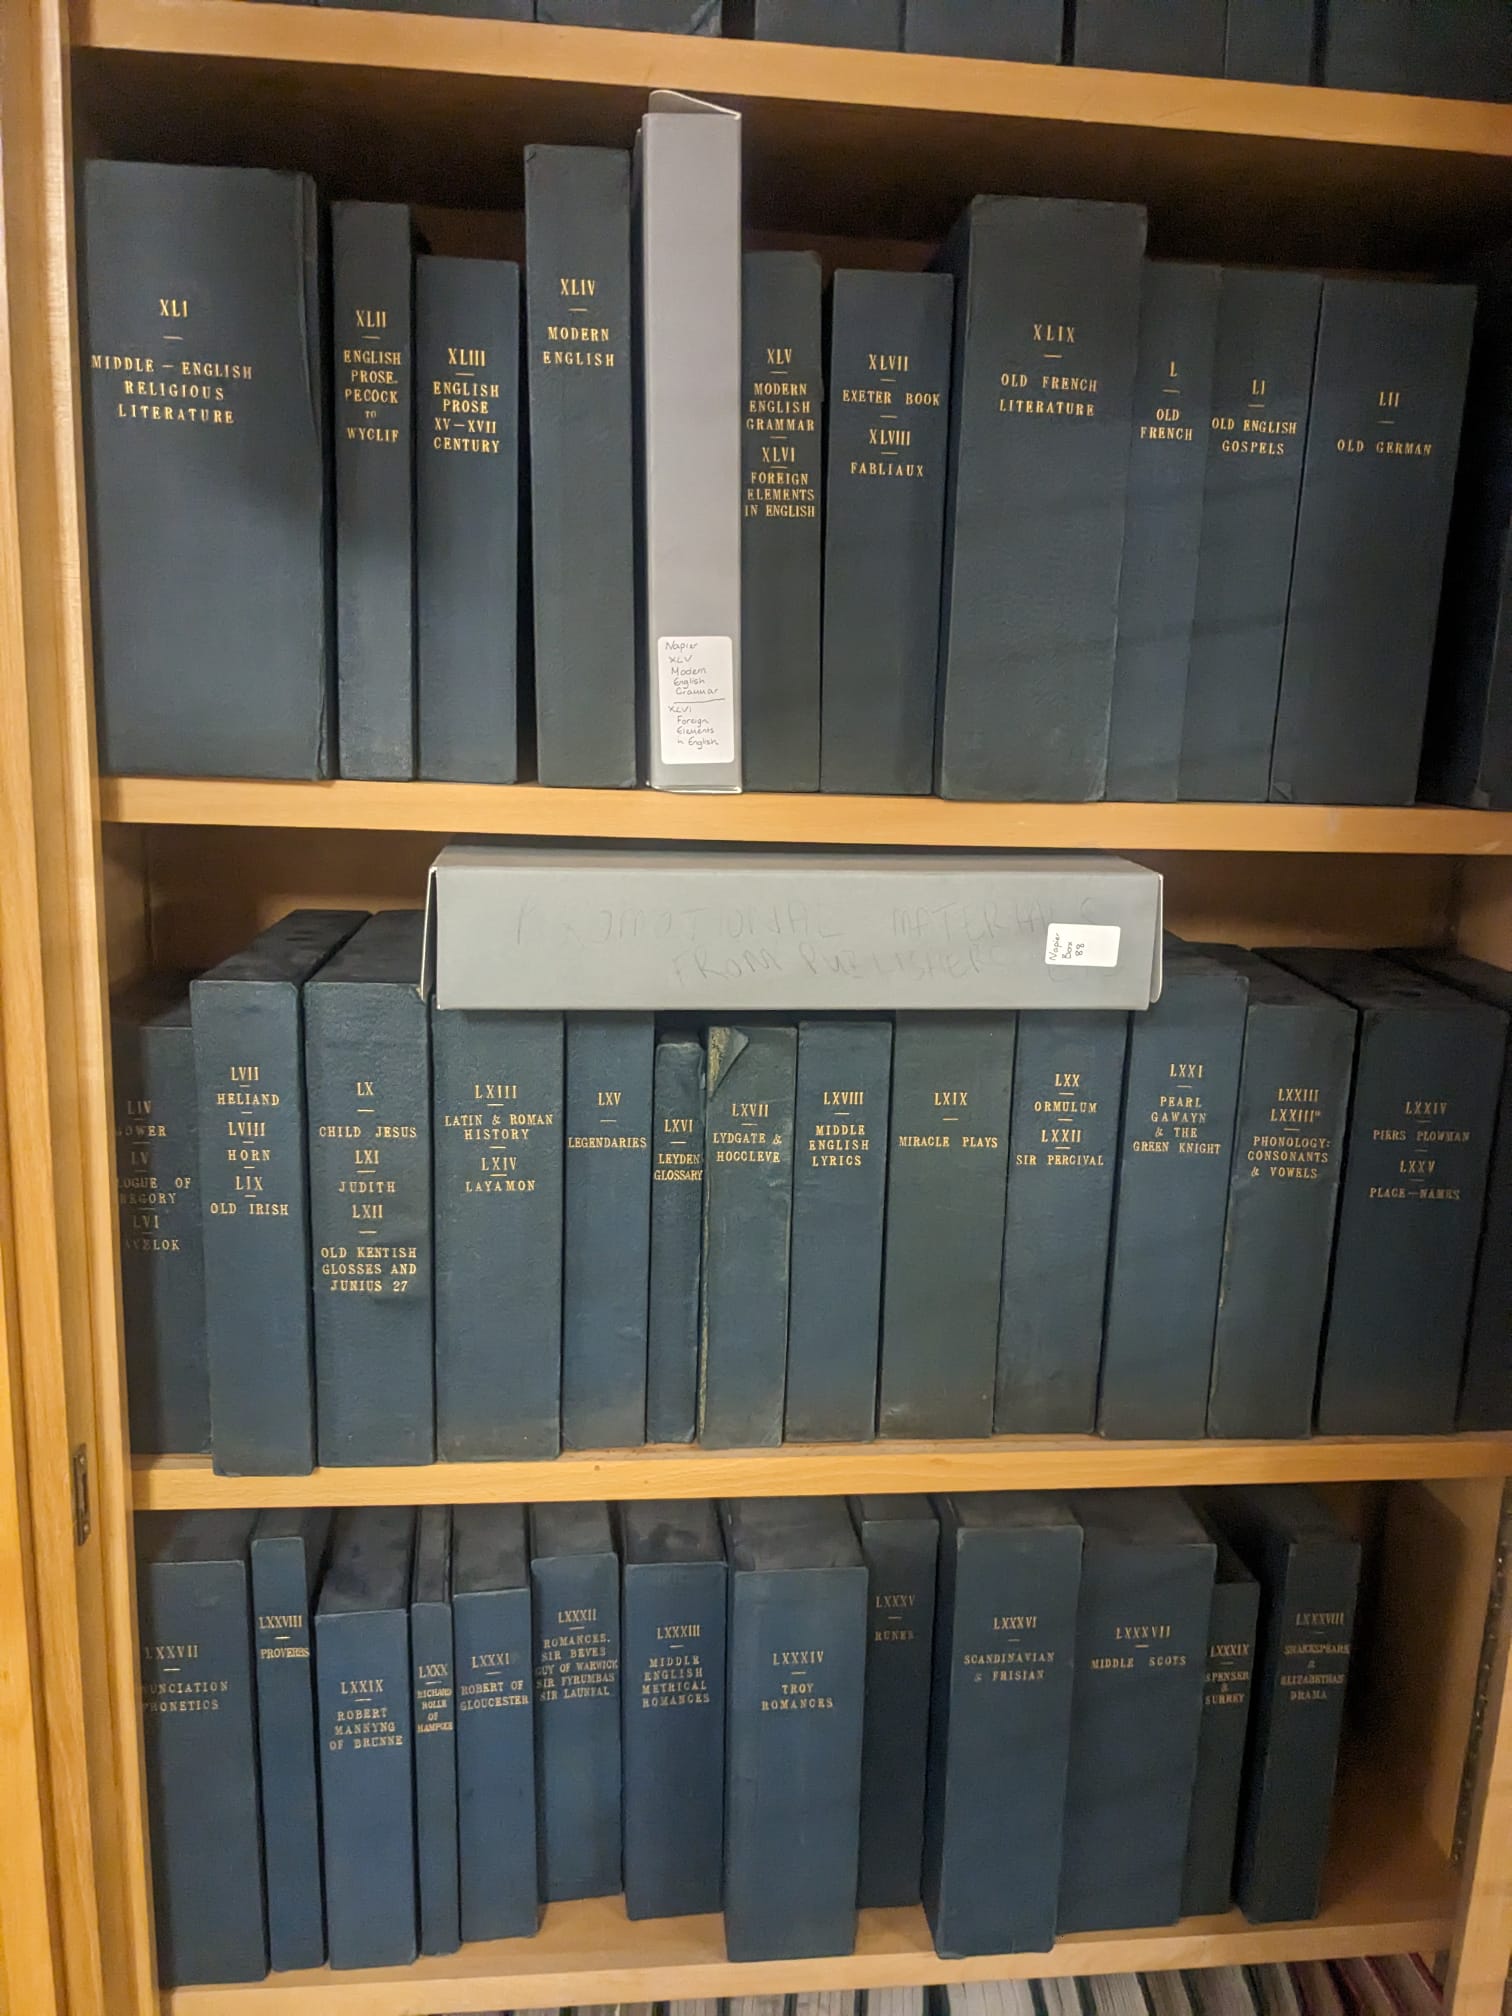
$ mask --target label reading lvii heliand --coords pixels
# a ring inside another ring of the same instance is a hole
[[[735,761],[734,656],[732,639],[727,636],[665,636],[658,639],[658,694],[661,761],[665,764],[721,764]]]
[[[1121,933],[1118,925],[1052,923],[1048,926],[1045,962],[1048,966],[1075,966],[1111,968],[1117,965]]]

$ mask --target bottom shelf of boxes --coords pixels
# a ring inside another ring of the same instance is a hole
[[[183,1987],[163,1994],[169,2016],[410,2016],[699,1998],[758,1993],[1244,1964],[1443,1949],[1451,1939],[1457,1877],[1448,1859],[1421,1826],[1409,1799],[1365,1755],[1347,1758],[1341,1781],[1322,1911],[1315,1920],[1295,1925],[1249,1925],[1237,1911],[1136,1933],[1078,1935],[1061,1940],[1051,1953],[941,1960],[934,1953],[922,1909],[862,1911],[853,1955],[736,1965],[727,1962],[719,1916],[630,1922],[618,1896],[552,1905],[535,1938],[475,1944],[398,1969],[289,1972],[252,1985]]]

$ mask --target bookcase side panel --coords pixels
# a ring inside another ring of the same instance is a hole
[[[0,530],[0,586],[18,645],[0,652],[0,740],[6,829],[0,841],[0,964],[4,967],[3,1034],[34,1572],[61,1953],[68,2008],[87,2016],[144,2016],[153,2005],[120,1338],[115,1199],[102,950],[108,909],[128,964],[146,958],[132,847],[116,855],[123,874],[107,902],[103,887],[96,795],[81,508],[70,187],[71,148],[67,9],[54,0],[5,11],[0,72],[5,265],[0,323],[0,430],[8,463]]]

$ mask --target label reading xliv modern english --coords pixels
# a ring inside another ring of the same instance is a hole
[[[665,764],[732,764],[736,760],[733,641],[729,636],[662,636],[658,641],[658,688],[661,761]]]
[[[1122,927],[1114,925],[1052,923],[1048,926],[1045,962],[1048,966],[1116,967]]]

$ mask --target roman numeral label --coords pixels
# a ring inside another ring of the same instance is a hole
[[[1205,1074],[1205,1065],[1198,1063],[1172,1063],[1169,1068],[1170,1078],[1181,1080],[1201,1080]]]
[[[766,346],[766,360],[768,365],[774,367],[785,367],[790,366],[793,360],[793,349],[789,347]]]
[[[910,367],[909,353],[867,353],[867,368],[874,372],[888,374],[907,373]]]
[[[766,465],[775,465],[792,464],[796,462],[796,449],[791,445],[763,445],[761,452],[762,462]]]
[[[1058,1072],[1054,1073],[1054,1085],[1056,1089],[1079,1089],[1083,1078],[1080,1072]]]
[[[1033,324],[1034,340],[1040,343],[1074,344],[1076,337],[1074,325],[1066,325],[1050,322],[1043,323],[1037,322]]]
[[[595,278],[581,278],[562,276],[559,283],[561,295],[566,298],[591,298],[596,294],[597,284]]]
[[[159,297],[159,316],[169,319],[186,319],[189,313],[187,298],[165,298]]]
[[[622,1092],[618,1090],[601,1090],[596,1093],[596,1102],[599,1107],[618,1107],[622,1100]]]
[[[373,331],[384,329],[389,325],[387,311],[383,309],[357,308],[354,312],[356,324],[359,329]]]
[[[361,1098],[374,1098],[374,1081],[358,1080],[355,1083],[356,1097]]]
[[[448,345],[447,352],[448,365],[455,367],[486,367],[487,355],[485,348],[459,348]]]

